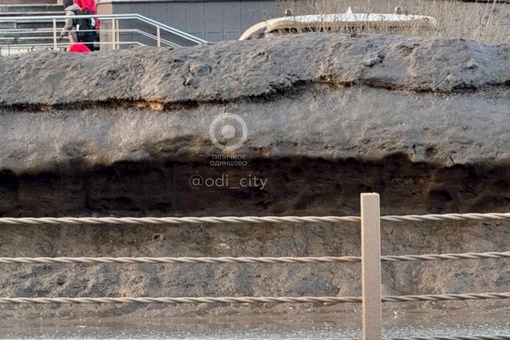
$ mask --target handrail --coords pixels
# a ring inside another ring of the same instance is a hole
[[[0,48],[5,48],[9,47],[13,50],[18,50],[18,49],[22,50],[27,49],[30,47],[44,47],[49,46],[53,47],[55,45],[52,43],[41,43],[19,44],[1,44],[0,42]],[[124,45],[133,45],[146,46],[141,43],[136,41],[122,41],[124,42],[120,42],[117,44]],[[58,43],[58,47],[66,47],[70,44],[66,43]],[[107,45],[112,43],[106,42],[95,42],[95,44],[102,45]]]
[[[47,49],[45,50],[51,49],[55,50],[55,47],[53,43],[33,43],[29,44],[0,44],[0,55],[5,56],[4,51],[8,57],[10,55],[15,55],[29,51],[40,50]],[[123,41],[117,43],[120,45],[131,45],[146,46],[139,42],[135,41]],[[66,43],[57,43],[57,50],[64,50],[69,45]],[[103,45],[110,45],[110,42],[97,42],[94,44]]]
[[[82,18],[112,19],[129,20],[138,20],[184,39],[199,44],[206,44],[210,42],[202,39],[167,25],[139,14],[96,14],[94,15],[75,15],[72,17],[77,19]],[[36,21],[63,20],[69,19],[69,16],[63,15],[51,15],[49,16],[24,16],[2,17],[0,20],[2,22],[24,22],[28,21],[32,22]]]
[[[35,48],[39,49],[52,46],[55,49],[60,49],[68,45],[67,43],[57,43],[55,46],[55,42],[49,43],[39,42],[23,43],[23,41],[15,43],[3,43],[0,39],[0,49],[4,49],[7,50],[7,55],[16,54],[16,51],[22,51],[21,53]],[[121,29],[114,32],[124,33],[132,33],[137,34],[158,42],[167,46],[177,48],[181,46],[168,40],[143,31],[139,29]],[[146,46],[138,41],[124,41],[122,42],[118,42],[119,45],[131,45]],[[27,31],[21,30],[15,34],[27,35],[32,34],[32,31]],[[96,45],[111,45],[111,42],[95,42]],[[38,32],[50,34],[54,31],[51,29],[39,31]],[[48,40],[52,38],[52,37],[48,35],[46,36],[40,36],[37,38]],[[103,29],[101,30],[105,32],[113,32],[115,30]],[[82,30],[83,33],[91,30]]]

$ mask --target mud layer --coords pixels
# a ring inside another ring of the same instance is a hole
[[[375,36],[311,35],[246,42],[228,42],[179,50],[137,49],[85,56],[46,52],[0,59],[0,215],[5,217],[60,216],[356,215],[361,192],[380,192],[383,214],[407,214],[508,211],[510,203],[509,150],[509,45],[486,45],[473,41]],[[207,225],[175,226],[1,226],[0,253],[5,256],[325,256],[359,255],[359,227],[354,224],[321,224]],[[129,296],[360,295],[358,265],[193,265],[6,265],[0,274],[0,296]],[[510,275],[504,260],[383,264],[384,294],[510,292]],[[384,224],[382,233],[383,254],[507,251],[509,246],[509,222],[431,223]],[[136,311],[140,306],[84,308],[90,314],[106,315]],[[6,316],[33,315],[32,307],[3,307]],[[44,310],[49,314],[70,315],[74,306]],[[198,309],[178,306],[164,309],[169,315],[183,310],[195,313]],[[216,309],[216,305],[198,307],[199,313]]]

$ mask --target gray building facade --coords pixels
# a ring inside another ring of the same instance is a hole
[[[97,4],[99,14],[122,14],[137,13],[205,40],[213,42],[238,39],[246,29],[261,21],[280,16],[284,11],[277,0],[102,0]],[[120,27],[124,29],[136,29],[147,30],[152,33],[151,28],[140,23],[134,22],[119,22]],[[132,35],[121,34],[120,40],[136,38]],[[176,40],[162,31],[161,35],[162,39]],[[136,39],[143,41],[144,37],[137,37]],[[104,26],[110,26],[106,21]]]

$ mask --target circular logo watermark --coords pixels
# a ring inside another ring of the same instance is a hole
[[[222,150],[232,151],[241,147],[247,139],[248,131],[246,123],[240,116],[235,114],[225,113],[216,117],[211,124],[209,130],[210,137],[215,146]]]

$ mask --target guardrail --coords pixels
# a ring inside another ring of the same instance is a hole
[[[158,297],[80,297],[76,298],[54,297],[18,298],[14,297],[0,298],[0,304],[123,304],[128,303],[151,304],[200,304],[207,303],[240,304],[322,303],[362,303],[362,325],[363,339],[371,340],[382,339],[382,303],[390,302],[460,301],[473,300],[510,299],[510,292],[490,293],[442,294],[387,296],[381,295],[381,262],[456,260],[479,259],[510,258],[510,252],[408,255],[398,256],[391,255],[381,256],[380,237],[380,221],[403,222],[486,220],[510,220],[510,213],[470,214],[446,214],[387,216],[380,216],[380,206],[379,195],[374,193],[361,194],[361,216],[272,216],[260,217],[256,216],[236,217],[163,217],[121,218],[109,217],[99,218],[87,217],[75,218],[71,217],[57,218],[0,218],[0,225],[141,225],[196,224],[228,224],[247,223],[251,224],[272,223],[337,223],[344,222],[361,223],[361,256],[327,257],[98,257],[20,257],[14,258],[0,257],[0,264],[68,264],[72,263],[91,264],[157,264],[161,263],[174,264],[265,264],[336,263],[362,263],[362,296],[312,296],[290,297],[286,296],[274,297]],[[408,339],[467,339],[471,340],[484,339],[489,340],[510,339],[510,335],[492,336],[425,337]]]
[[[114,49],[118,49],[120,45],[125,45],[125,42],[120,41],[120,37],[121,33],[136,33],[155,41],[155,45],[159,47],[163,45],[174,47],[183,47],[179,44],[162,38],[161,35],[165,33],[171,36],[191,44],[206,44],[209,42],[202,39],[177,29],[139,14],[98,14],[94,15],[77,15],[73,16],[74,19],[85,18],[92,18],[101,20],[102,23],[110,23],[111,29],[105,29],[101,28],[100,33],[111,33],[111,42],[107,43]],[[53,43],[53,49],[58,50],[62,45],[58,40],[59,32],[57,25],[58,22],[63,22],[70,17],[63,15],[51,16],[24,16],[2,17],[1,22],[31,23],[40,22],[53,22],[52,29],[47,31],[51,36]],[[120,29],[120,22],[128,20],[138,21],[148,25],[156,29],[156,34],[152,34],[138,29]],[[24,49],[36,44],[16,44],[11,46]],[[5,30],[0,30],[1,34]],[[27,34],[34,32],[27,32]]]

